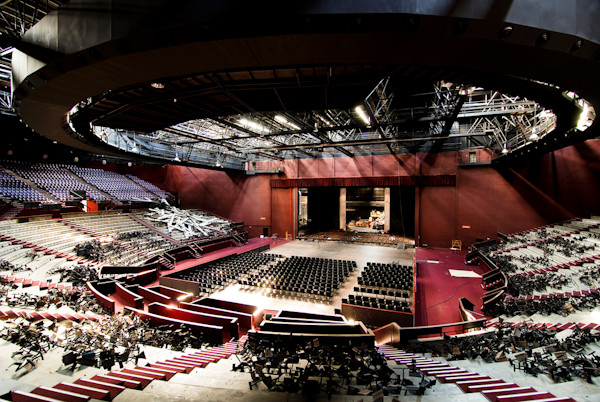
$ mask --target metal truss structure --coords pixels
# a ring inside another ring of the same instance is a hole
[[[20,39],[25,32],[50,12],[56,9],[66,1],[57,0],[7,0],[0,3],[0,31],[2,35],[14,39]]]
[[[228,221],[209,214],[205,214],[188,210],[182,210],[172,206],[165,202],[164,208],[151,208],[145,215],[146,219],[163,224],[166,224],[169,235],[174,231],[178,231],[182,233],[186,239],[196,236],[206,237],[216,233],[220,235],[231,233],[231,223]]]
[[[557,116],[532,100],[475,87],[441,81],[433,83],[431,92],[424,95],[424,106],[394,107],[395,92],[391,90],[390,77],[386,77],[377,84],[360,105],[350,110],[279,111],[248,113],[189,121],[148,133],[94,126],[94,133],[104,142],[127,152],[170,161],[243,170],[253,161],[267,160],[282,161],[286,159],[353,156],[389,153],[396,156],[407,153],[489,149],[493,158],[508,154],[544,137],[556,127]],[[573,98],[585,113],[586,126],[590,125],[596,113],[584,100]]]

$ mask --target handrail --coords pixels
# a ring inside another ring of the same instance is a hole
[[[400,343],[403,345],[407,345],[412,340],[417,340],[419,336],[428,335],[435,335],[444,336],[452,334],[460,334],[464,333],[468,330],[478,328],[485,328],[486,318],[470,321],[464,321],[453,323],[432,326],[410,327],[400,327]]]
[[[115,313],[115,301],[109,298],[96,289],[91,283],[92,282],[86,282],[86,286],[95,296],[97,300],[113,314]]]

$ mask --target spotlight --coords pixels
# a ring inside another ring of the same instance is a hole
[[[583,41],[582,40],[578,40],[572,45],[570,49],[570,53],[573,53],[577,51],[582,47],[583,43]]]
[[[102,165],[106,165],[107,164],[106,160],[102,160],[101,164],[102,162]]]
[[[277,115],[273,118],[278,122],[284,124],[288,122],[286,118],[280,115]]]
[[[507,144],[504,144],[504,148],[502,150],[502,154],[506,155],[507,153],[508,155],[509,151],[507,148]]]
[[[467,31],[468,27],[468,21],[463,19],[459,20],[457,20],[453,25],[452,30],[452,34],[455,35],[461,35],[465,33]]]
[[[546,31],[547,32],[544,32],[537,38],[536,43],[537,46],[541,46],[546,44],[550,39],[551,35],[551,33]]]
[[[355,110],[356,112],[364,122],[368,125],[370,124],[370,119],[369,117],[364,110],[362,106],[358,105],[360,106],[356,106]]]
[[[79,160],[79,158],[78,157],[74,157],[74,161],[76,164]]]
[[[179,158],[177,152],[175,156],[173,159],[174,162],[181,162],[181,159]]]
[[[498,39],[503,40],[507,38],[511,35],[513,31],[513,27],[509,25],[507,25],[500,31],[498,35]]]
[[[132,162],[128,162],[127,165],[128,167],[132,167]]]
[[[151,84],[151,87],[158,89],[164,89],[164,84],[156,82]]]

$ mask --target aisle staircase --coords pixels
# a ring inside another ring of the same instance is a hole
[[[455,383],[464,393],[480,393],[492,402],[519,402],[526,401],[549,402],[577,402],[569,397],[557,397],[549,392],[539,391],[531,387],[518,385],[512,382],[507,382],[503,380],[474,372],[436,360],[403,351],[391,346],[381,345],[378,350],[385,358],[418,370],[442,383]]]
[[[178,374],[189,374],[196,368],[204,368],[211,363],[215,363],[222,359],[226,359],[240,350],[247,338],[243,337],[238,341],[232,341],[221,346],[208,348],[194,353],[186,354],[153,363],[148,363],[144,366],[136,364],[135,368],[123,368],[118,371],[110,371],[105,374],[97,374],[89,378],[79,378],[72,382],[60,382],[52,387],[40,386],[30,391],[17,390],[11,391],[10,396],[14,402],[34,401],[39,402],[72,401],[87,401],[91,399],[111,401],[127,389],[141,391],[155,381],[168,381]],[[130,400],[129,395],[120,400]],[[140,399],[145,399],[142,395]]]

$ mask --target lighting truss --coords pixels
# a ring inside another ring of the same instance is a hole
[[[43,1],[11,0],[0,3],[0,33],[14,39],[20,39],[25,32],[50,12],[56,9],[66,1],[49,0]]]
[[[378,83],[360,105],[367,117],[360,117],[356,109],[343,110],[279,111],[246,113],[209,119],[192,120],[150,133],[120,131],[96,127],[93,131],[109,144],[130,152],[134,144],[139,154],[170,160],[176,157],[184,162],[211,166],[243,169],[248,161],[339,156],[351,156],[390,153],[394,155],[418,152],[436,152],[446,150],[470,150],[486,148],[492,149],[496,155],[507,153],[544,137],[556,127],[556,116],[533,101],[524,98],[455,83],[440,82],[434,83],[430,103],[418,107],[399,109],[394,108],[394,93],[391,89],[390,77],[386,77]],[[595,115],[594,109],[571,93],[572,98],[586,110],[582,127],[589,126]]]

